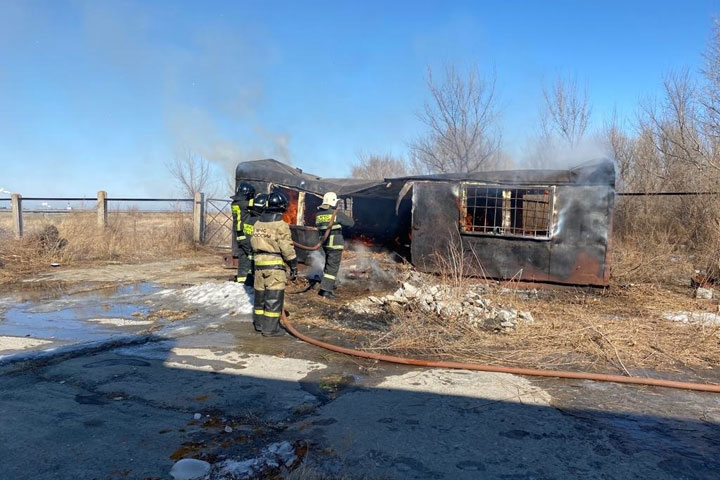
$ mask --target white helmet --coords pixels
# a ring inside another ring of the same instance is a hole
[[[338,202],[338,198],[336,193],[334,192],[327,192],[323,197],[323,201],[322,205],[324,206],[326,205],[330,207],[334,207],[336,206]]]

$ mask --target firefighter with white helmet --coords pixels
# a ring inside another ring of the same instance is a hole
[[[319,295],[332,299],[337,298],[333,292],[335,287],[336,279],[340,266],[344,247],[344,241],[342,229],[344,226],[350,228],[354,226],[354,220],[348,216],[341,212],[337,211],[338,199],[336,192],[327,192],[323,197],[323,202],[318,209],[315,223],[321,237],[324,236],[328,228],[332,229],[323,245],[323,249],[325,253],[326,260],[320,287]],[[335,220],[330,228],[330,224],[333,214],[335,214]]]

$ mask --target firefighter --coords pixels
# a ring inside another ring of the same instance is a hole
[[[253,204],[253,198],[255,194],[255,189],[250,183],[240,183],[232,200],[231,206],[233,223],[238,249],[238,269],[236,279],[237,283],[243,283],[247,285],[252,285],[252,248],[249,239],[245,233],[245,222],[249,214],[248,208]]]
[[[279,320],[283,309],[286,274],[284,265],[285,261],[290,266],[290,278],[293,282],[297,276],[297,261],[296,254],[292,241],[289,225],[283,221],[282,216],[289,204],[287,196],[279,191],[268,194],[265,210],[254,226],[251,242],[254,253],[255,263],[255,295],[253,321],[256,330],[261,332],[263,336],[278,336],[284,334],[279,325]]]
[[[255,196],[248,208],[248,215],[246,220],[243,225],[245,235],[249,240],[252,236],[255,223],[257,222],[264,211],[268,196],[269,195],[263,193]]]
[[[248,213],[243,222],[243,231],[249,245],[253,232],[255,223],[257,222],[264,211],[266,205],[268,194],[258,194],[252,199],[248,208]],[[247,284],[254,285],[254,254],[251,246],[251,252],[249,256],[251,266],[250,267],[250,272],[247,279]]]
[[[342,227],[354,227],[354,220],[341,212],[337,212],[336,217],[327,240],[324,242],[323,247],[325,254],[325,265],[319,291],[319,295],[331,299],[337,298],[333,292],[336,281],[336,277],[340,267],[344,245],[344,240],[342,231]],[[316,226],[321,237],[325,234],[329,225],[333,213],[337,210],[338,198],[336,193],[332,192],[328,192],[323,196],[323,201],[316,216]]]

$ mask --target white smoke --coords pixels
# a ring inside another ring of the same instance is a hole
[[[544,136],[529,139],[518,168],[556,169],[560,170],[571,169],[586,163],[606,158],[612,159],[612,153],[607,144],[602,139],[589,137],[582,140],[575,146],[571,146],[557,138]]]
[[[322,278],[322,274],[324,269],[325,261],[325,257],[321,250],[316,250],[309,253],[305,263],[309,267],[309,271],[305,277],[309,280],[316,281],[320,281]]]
[[[164,41],[167,13],[154,3],[132,1],[126,2],[108,2],[80,1],[75,4],[82,19],[83,32],[96,54],[97,61],[107,63],[122,76],[125,84],[153,94],[164,125],[163,143],[171,151],[181,156],[188,151],[196,152],[219,167],[226,175],[233,177],[235,165],[242,160],[273,157],[286,163],[291,159],[289,134],[267,127],[260,118],[265,96],[265,80],[273,54],[271,47],[258,36],[252,25],[229,25],[218,22],[199,22],[177,27],[174,35],[183,39],[181,43]]]

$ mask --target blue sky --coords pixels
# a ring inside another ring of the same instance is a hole
[[[406,154],[407,142],[423,132],[416,115],[426,97],[424,78],[427,67],[439,69],[445,64],[471,65],[496,73],[505,150],[514,158],[520,158],[527,137],[535,133],[542,86],[560,74],[576,76],[588,85],[596,128],[616,109],[621,117],[632,118],[639,100],[657,95],[662,75],[671,69],[699,70],[713,17],[720,12],[718,1],[675,2],[581,1],[362,2],[138,1],[38,1],[0,0],[0,187],[28,195],[90,195],[103,188],[112,196],[168,195],[177,192],[164,163],[190,148],[214,160],[218,173],[228,171],[240,160],[268,157],[291,160],[294,165],[323,176],[346,176],[359,151]]]

